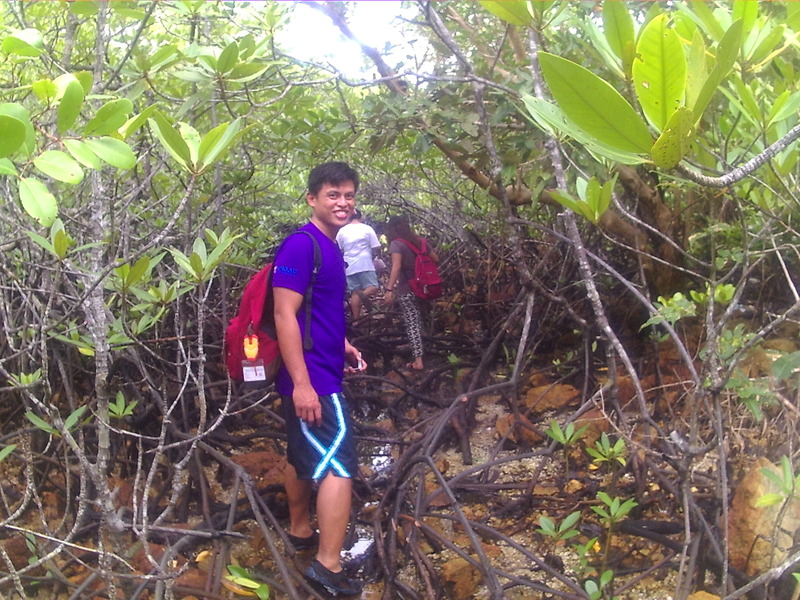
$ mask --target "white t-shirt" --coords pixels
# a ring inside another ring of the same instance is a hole
[[[375,270],[373,263],[372,248],[380,248],[380,243],[373,228],[363,223],[349,223],[340,229],[336,236],[336,240],[343,253],[344,260],[347,265],[346,274],[350,275],[361,272]]]

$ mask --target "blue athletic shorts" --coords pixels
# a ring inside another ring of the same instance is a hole
[[[356,446],[352,426],[349,403],[343,394],[336,394],[319,396],[322,407],[322,424],[318,426],[311,426],[297,417],[292,397],[281,395],[287,435],[287,460],[295,469],[299,480],[322,480],[329,471],[340,477],[354,478],[357,473],[358,466]]]
[[[347,285],[348,291],[361,290],[371,287],[378,287],[378,279],[375,271],[364,271],[356,273],[347,276]]]

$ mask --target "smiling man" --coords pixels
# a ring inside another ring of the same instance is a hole
[[[344,305],[346,284],[344,260],[335,240],[338,230],[348,222],[354,210],[359,181],[357,172],[344,162],[328,162],[315,167],[309,175],[306,200],[312,211],[311,221],[285,239],[275,258],[272,281],[275,321],[283,365],[276,379],[276,388],[281,396],[286,425],[288,466],[285,479],[290,515],[289,539],[298,551],[317,548],[316,557],[303,575],[308,579],[323,586],[334,595],[360,593],[361,584],[347,576],[341,567],[340,556],[350,516],[353,477],[357,474],[358,465],[349,404],[342,392],[343,373],[366,368],[360,354],[347,340]],[[313,486],[317,486],[316,511],[319,534],[312,529],[309,511]],[[321,267],[314,273],[316,263]]]

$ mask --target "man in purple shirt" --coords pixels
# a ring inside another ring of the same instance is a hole
[[[317,554],[304,574],[306,578],[324,587],[334,595],[360,593],[361,583],[347,577],[342,569],[340,556],[350,516],[353,477],[357,474],[358,465],[349,405],[342,392],[343,373],[366,368],[361,355],[345,338],[346,326],[344,306],[346,285],[344,261],[335,240],[338,230],[348,222],[355,208],[355,197],[359,183],[358,174],[344,162],[330,162],[315,167],[309,175],[306,199],[312,211],[311,221],[301,228],[305,233],[291,234],[281,247],[274,261],[273,279],[274,315],[283,364],[276,380],[276,388],[282,397],[288,444],[288,462],[285,483],[289,504],[290,518],[289,539],[297,549],[317,548]],[[302,332],[306,331],[305,292],[311,282],[314,266],[314,239],[319,247],[321,266],[313,281],[310,320],[311,348],[304,348]],[[309,512],[313,484],[317,486],[316,514],[319,535],[312,529]]]

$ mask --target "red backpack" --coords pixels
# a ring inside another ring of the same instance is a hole
[[[263,375],[254,380],[272,384],[282,363],[281,359],[274,320],[274,300],[272,294],[272,261],[251,278],[244,288],[238,313],[230,321],[225,333],[225,357],[226,365],[230,378],[236,380],[251,380],[247,376],[254,372],[249,369],[246,375],[244,367],[251,365],[263,365]],[[318,242],[311,233],[299,229],[296,233],[304,233],[311,238],[314,248],[314,265],[309,285],[304,296],[306,318],[303,339],[304,350],[310,350],[313,345],[310,333],[311,314],[313,287],[318,272],[321,266],[321,253]]]
[[[413,251],[416,254],[414,278],[409,280],[409,284],[413,293],[418,297],[424,299],[434,299],[439,298],[442,294],[442,281],[438,271],[438,266],[428,253],[427,243],[424,238],[420,238],[421,242],[421,248],[418,248],[406,240],[401,238],[397,238]]]

